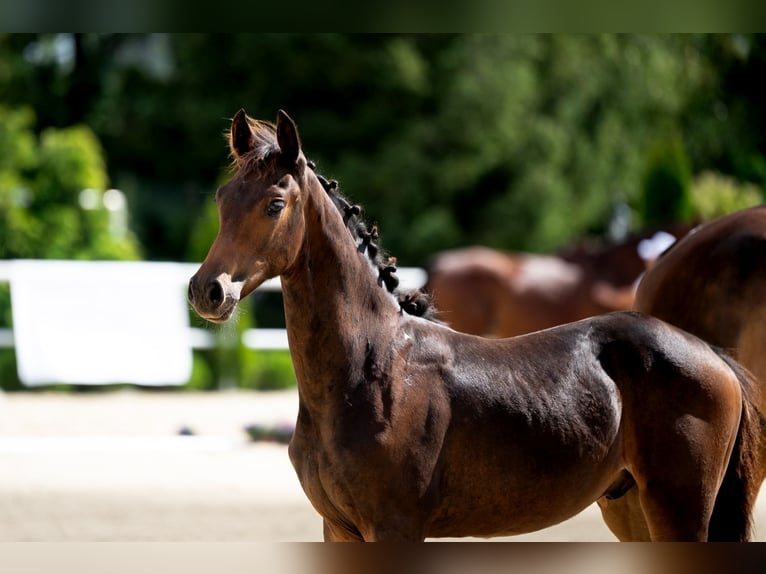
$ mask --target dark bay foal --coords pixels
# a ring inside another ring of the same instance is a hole
[[[651,540],[748,540],[756,486],[752,444],[759,437],[748,375],[700,340],[654,318],[635,313],[615,313],[516,338],[489,340],[461,333],[414,315],[396,290],[393,266],[369,252],[376,235],[358,224],[358,211],[312,169],[304,156],[294,122],[281,110],[275,125],[250,119],[241,110],[233,119],[229,142],[235,159],[235,175],[216,193],[220,222],[219,234],[189,287],[190,301],[201,317],[216,322],[228,320],[238,303],[269,277],[281,276],[290,349],[298,382],[299,412],[289,454],[305,493],[324,520],[325,540],[422,540],[427,537],[512,535],[541,529],[571,517],[595,501],[636,491]]]

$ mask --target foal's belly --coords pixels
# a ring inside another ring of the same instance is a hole
[[[435,485],[437,503],[433,509],[429,536],[492,536],[522,534],[549,527],[576,515],[602,496],[623,470],[622,450],[618,420],[607,415],[601,425],[571,425],[576,416],[570,415],[568,422],[563,416],[550,424],[532,425],[506,419],[503,425],[498,419],[488,426],[476,421],[469,432],[462,427],[448,438],[441,456],[442,463]]]
[[[441,479],[439,505],[435,507],[428,537],[488,536],[514,535],[536,531],[559,523],[576,515],[602,496],[622,470],[617,447],[614,442],[611,448],[602,452],[592,451],[583,452],[574,447],[547,450],[533,454],[527,447],[511,453],[495,453],[494,457],[478,451],[471,462],[445,468]]]

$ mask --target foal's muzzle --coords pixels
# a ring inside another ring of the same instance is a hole
[[[231,282],[231,277],[226,273],[207,279],[201,278],[199,272],[190,279],[188,291],[188,300],[196,312],[204,319],[214,322],[224,322],[230,317],[240,299],[243,282]]]

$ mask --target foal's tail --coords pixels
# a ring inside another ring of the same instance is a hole
[[[729,366],[737,376],[742,390],[742,412],[737,436],[722,484],[717,495],[709,526],[708,541],[749,541],[751,533],[753,507],[761,484],[760,451],[761,430],[764,420],[758,408],[756,399],[759,392],[757,379],[747,370],[722,350],[713,348],[716,352]]]

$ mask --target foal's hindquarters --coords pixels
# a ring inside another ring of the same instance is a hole
[[[661,397],[643,415],[643,425],[659,439],[668,438],[667,446],[680,442],[684,447],[677,450],[661,447],[640,467],[626,467],[635,485],[629,483],[616,492],[600,498],[598,502],[604,521],[620,541],[676,540],[747,541],[750,536],[752,511],[760,484],[759,458],[760,420],[757,404],[757,381],[750,373],[721,351],[714,351],[698,340],[708,354],[717,355],[722,360],[715,362],[699,362],[700,394],[679,394],[669,389],[666,398],[668,406],[675,403],[678,416],[662,419],[664,424],[653,424],[652,408],[662,410]],[[664,483],[688,495],[679,497],[670,491],[662,492]],[[681,373],[675,373],[680,386],[690,382]],[[677,523],[688,525],[688,530],[679,536]],[[650,470],[659,473],[660,481],[645,473]],[[700,496],[694,500],[695,489]],[[732,433],[723,432],[727,427]]]
[[[748,540],[750,519],[757,488],[754,444],[757,440],[757,413],[751,398],[755,380],[729,357],[711,349],[705,342],[676,328],[647,316],[618,313],[573,325],[590,330],[591,355],[571,350],[565,355],[551,356],[556,361],[570,360],[582,364],[594,359],[618,388],[620,407],[619,433],[615,441],[622,457],[610,470],[614,480],[598,500],[606,522],[621,540],[702,541],[710,539]],[[615,525],[613,509],[615,505],[627,505],[629,511],[616,514],[626,522]],[[566,328],[543,333],[565,332]],[[599,376],[598,368],[589,376]]]

